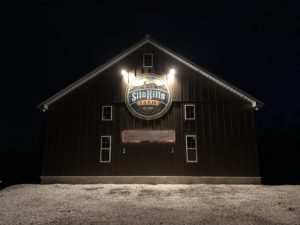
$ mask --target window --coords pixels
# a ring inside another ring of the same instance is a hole
[[[100,157],[100,162],[110,162],[111,154],[111,136],[101,136],[101,140]]]
[[[105,121],[112,121],[112,106],[102,106],[102,120]]]
[[[195,105],[193,104],[187,104],[185,105],[184,106],[184,112],[185,120],[195,120],[196,116],[195,118]]]
[[[197,162],[197,146],[196,135],[186,135],[186,158],[187,162]]]
[[[153,67],[153,54],[151,53],[147,53],[143,54],[143,67]]]

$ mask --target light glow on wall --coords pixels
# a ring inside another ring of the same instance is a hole
[[[120,71],[122,72],[121,73],[125,82],[130,83],[134,80],[135,77],[133,73],[128,72],[128,71],[124,69]]]
[[[168,74],[167,75],[167,80],[171,82],[174,81],[174,76],[176,72],[176,70],[172,68],[171,68]]]

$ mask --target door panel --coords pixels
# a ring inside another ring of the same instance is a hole
[[[116,156],[115,158],[117,163],[115,173],[116,175],[131,176],[153,176],[176,175],[176,155],[177,153],[175,148],[176,142],[155,142],[143,141],[138,143],[130,142],[122,142],[122,131],[127,130],[175,130],[175,127],[171,126],[175,123],[168,124],[167,121],[164,122],[160,119],[153,121],[144,121],[136,118],[131,115],[126,108],[125,104],[121,104],[116,107],[115,140],[119,140],[115,150]],[[123,148],[125,148],[125,152],[123,154]],[[174,149],[172,154],[172,148]]]
[[[155,176],[174,175],[175,173],[175,152],[172,152],[172,148],[174,148],[174,144],[166,143],[144,142],[139,143],[129,143],[123,144],[122,151],[120,151],[121,156],[119,158],[119,167],[118,165],[120,175],[151,175]]]

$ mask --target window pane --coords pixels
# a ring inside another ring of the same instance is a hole
[[[110,115],[110,110],[111,112],[110,107],[104,107],[104,114],[108,115],[109,113]]]
[[[196,148],[196,137],[192,136],[188,136],[187,139],[187,148]]]
[[[102,137],[101,146],[101,148],[110,148],[110,137]]]
[[[144,57],[144,66],[149,66],[149,67],[153,66],[152,63],[153,65],[152,60],[152,54],[145,54]]]
[[[196,157],[196,149],[188,149],[187,154],[188,152],[188,161],[196,161],[197,160]]]
[[[187,106],[189,105],[185,106],[186,113],[186,117],[187,119],[191,119],[195,118],[194,111],[194,106]]]
[[[111,120],[112,119],[111,116],[112,107],[110,106],[104,106],[103,109],[103,119],[107,120]]]
[[[101,151],[101,161],[109,161],[109,150],[103,149]]]

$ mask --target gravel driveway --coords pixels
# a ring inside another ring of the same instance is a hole
[[[50,185],[26,185],[11,186],[0,191],[0,224],[6,225],[25,224],[103,224],[136,224],[140,225],[147,224],[176,224],[180,225],[191,224],[239,224],[300,224],[300,186],[227,185],[113,185],[109,184],[77,185],[54,184]]]

